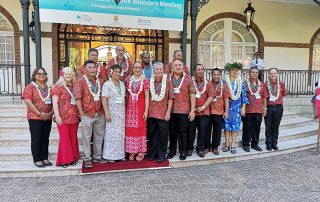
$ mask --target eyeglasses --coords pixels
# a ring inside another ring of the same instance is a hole
[[[47,74],[45,73],[38,73],[35,75],[42,76],[47,76]]]

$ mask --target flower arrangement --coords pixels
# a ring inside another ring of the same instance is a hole
[[[232,63],[227,63],[224,68],[226,71],[231,71],[231,69],[235,68],[239,70],[242,70],[243,66],[243,64],[241,63],[236,62]]]

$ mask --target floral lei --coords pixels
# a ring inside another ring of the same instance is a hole
[[[270,83],[270,79],[268,79],[268,89],[270,97],[271,98],[273,98],[273,100],[277,100],[279,98],[280,94],[280,82],[278,78],[277,80],[277,95],[275,96],[273,95],[271,81]]]
[[[50,95],[51,88],[46,84],[47,90],[48,88],[48,93],[46,98],[43,98],[39,88],[41,88],[38,84],[33,81],[30,83],[35,86],[38,92],[39,96],[43,102],[48,99],[49,99]]]
[[[122,98],[125,97],[125,88],[123,88],[122,84],[121,86],[121,81],[119,81],[120,91],[120,95]],[[118,90],[116,89],[117,87],[112,79],[111,80],[111,81],[113,85],[113,90],[117,93],[115,94],[119,94]]]
[[[239,74],[235,81],[236,88],[234,89],[233,90],[230,77],[229,75],[226,79],[226,82],[229,88],[231,95],[231,99],[234,100],[238,100],[240,98],[242,90],[242,81],[240,76]],[[237,88],[237,92],[235,95],[235,91]]]
[[[84,77],[86,81],[87,85],[89,89],[90,94],[94,97],[96,96],[100,96],[101,89],[100,87],[100,83],[99,79],[96,80],[97,84],[98,91],[96,92],[98,93],[94,93],[92,90],[92,85],[89,81],[89,80],[85,74]]]
[[[201,95],[206,91],[207,81],[208,80],[204,79],[204,84],[203,89],[200,93],[198,88],[194,77],[192,77],[192,79],[194,83],[196,91],[197,94]]]
[[[128,92],[133,96],[137,96],[142,92],[143,86],[143,80],[144,76],[142,74],[138,80],[135,80],[134,76],[135,75],[131,76],[129,83],[129,85]],[[137,82],[139,81],[140,83],[140,87],[138,92],[137,93],[133,93],[132,90],[132,84],[133,82]]]
[[[155,75],[153,74],[150,80],[150,85],[151,99],[154,101],[159,102],[163,100],[166,92],[166,88],[167,76],[166,74],[163,74],[161,85],[161,90],[159,95],[156,95],[154,83],[155,81]]]
[[[124,70],[121,64],[119,64],[118,59],[117,61],[117,57],[114,58],[115,63],[119,65],[120,65],[121,68],[122,69],[121,74],[122,74],[128,71],[129,69],[129,64],[126,58],[124,56],[124,59],[126,63],[126,68],[127,66],[126,70]]]
[[[251,83],[249,79],[247,79],[248,88],[249,90],[251,95],[258,94],[259,94],[259,93],[261,89],[261,83],[259,79],[257,80],[258,82],[258,88],[256,92],[257,93],[253,93],[251,87],[250,83],[251,85]]]
[[[223,83],[221,79],[220,79],[217,87],[216,88],[214,92],[214,96],[215,95],[218,88],[220,88],[220,95],[219,96],[215,96],[215,98],[219,98],[222,97],[223,87]]]
[[[185,78],[186,73],[184,72],[183,71],[183,76],[179,85],[177,88],[179,91],[181,89],[183,82]],[[172,77],[174,72],[173,71],[170,75],[170,81]]]

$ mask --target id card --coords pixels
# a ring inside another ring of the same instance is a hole
[[[45,100],[45,104],[47,105],[51,105],[52,103],[50,98],[46,99]]]
[[[115,101],[116,104],[122,104],[123,101],[121,97],[117,97]]]
[[[180,93],[180,89],[178,88],[174,88],[174,93],[176,94]]]
[[[76,100],[72,98],[71,101],[71,105],[76,105]]]
[[[201,98],[201,95],[197,93],[195,94],[195,98]]]
[[[211,101],[213,102],[217,102],[217,98],[215,98]]]
[[[271,102],[275,102],[276,101],[275,97],[270,97],[269,101]]]
[[[100,96],[99,95],[95,95],[94,97],[93,95],[94,101],[100,101]]]
[[[259,93],[258,94],[254,94],[256,99],[261,99],[261,97]]]

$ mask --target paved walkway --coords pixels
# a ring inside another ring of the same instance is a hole
[[[259,201],[320,201],[320,155],[311,155],[312,151],[308,150],[303,152],[274,157],[238,162],[174,169],[144,171],[136,172],[113,173],[97,175],[58,177],[30,178],[5,178],[0,179],[0,201],[104,201],[229,201],[250,201],[254,202]]]

